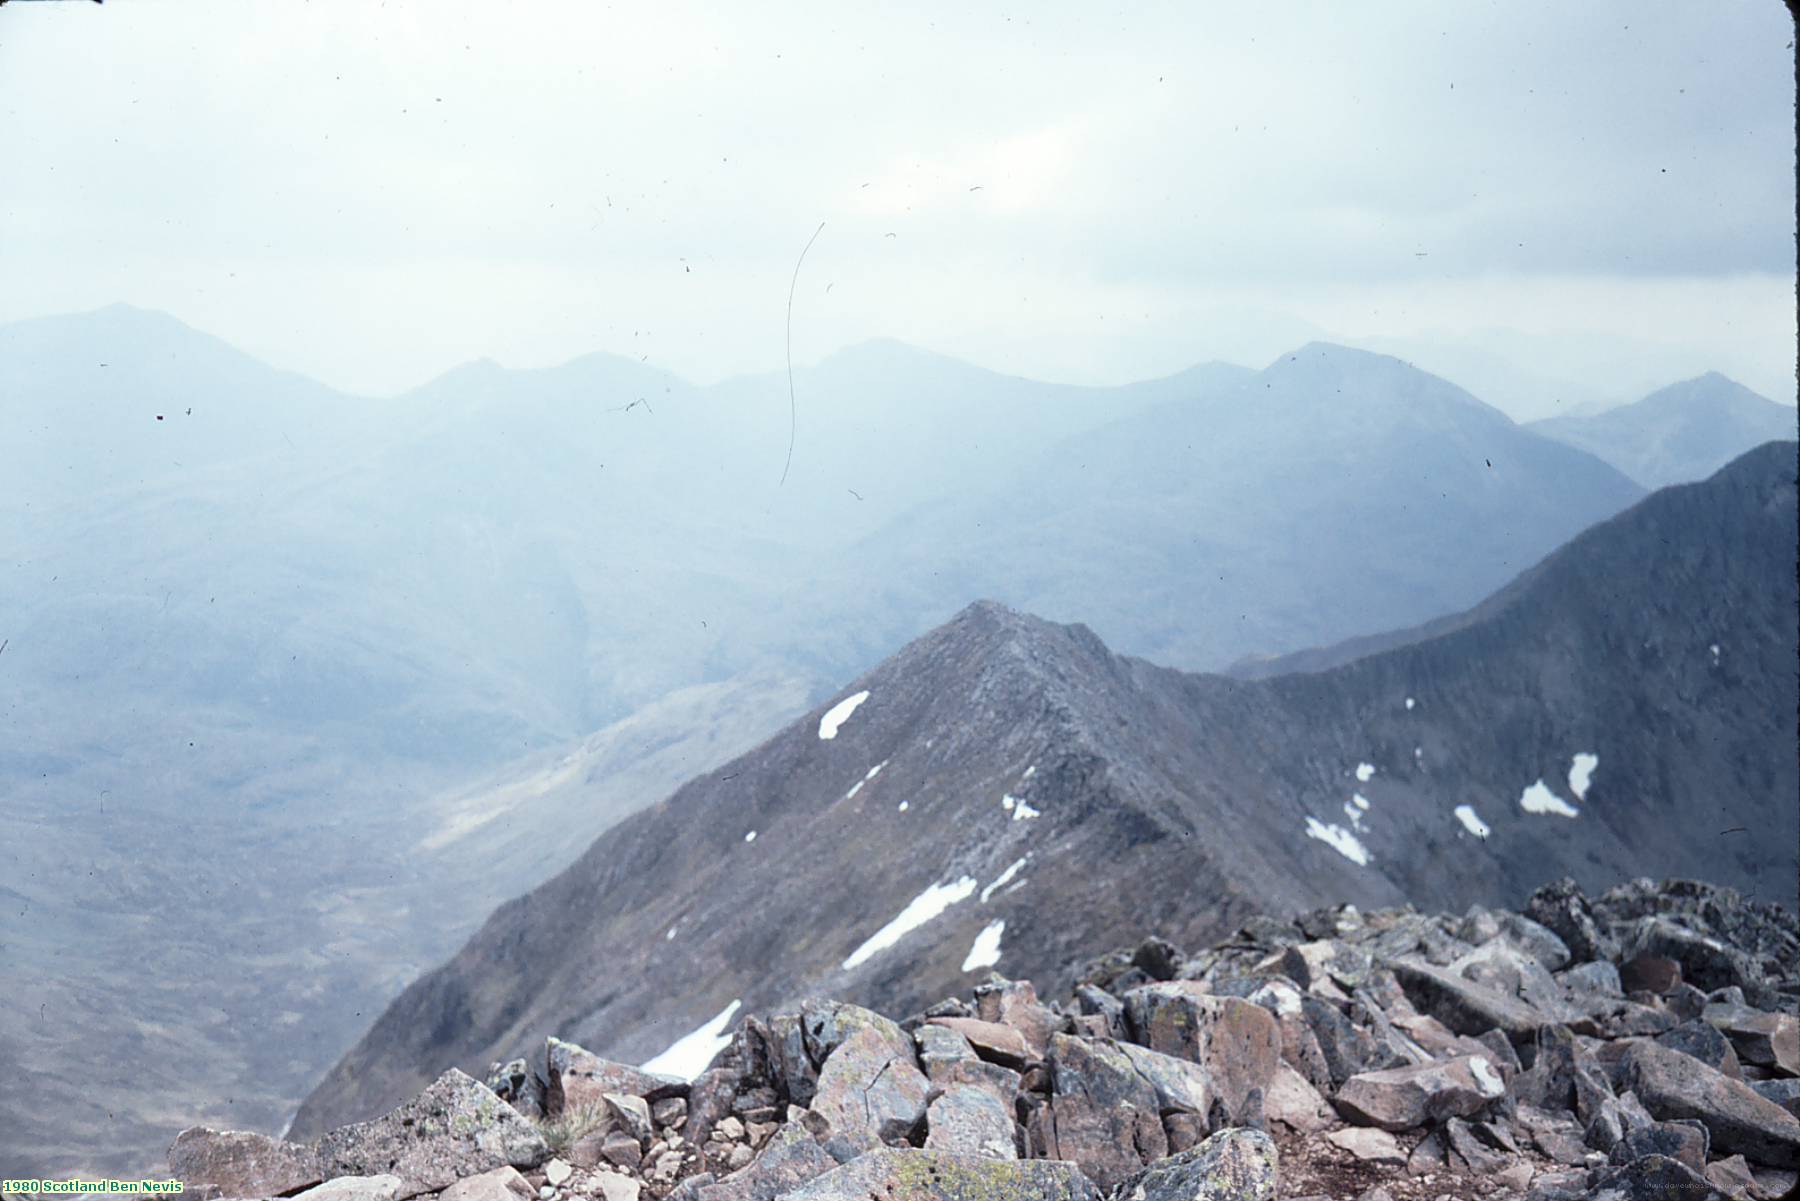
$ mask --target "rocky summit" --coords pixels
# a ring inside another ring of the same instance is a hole
[[[844,1001],[813,998],[780,1013],[746,1016],[690,1080],[608,1060],[554,1037],[490,1068],[485,1085],[453,1068],[390,1113],[301,1142],[198,1128],[180,1134],[169,1167],[199,1199],[292,1197],[316,1201],[1074,1201],[1465,1201],[1769,1201],[1794,1195],[1800,1164],[1800,926],[1791,911],[1700,882],[1636,880],[1591,898],[1569,879],[1536,890],[1519,913],[1473,906],[1460,915],[1336,905],[1287,920],[1255,915],[1224,940],[1188,954],[1160,937],[1086,961],[1058,997],[998,974],[899,1020]]]
[[[605,832],[563,873],[499,908],[453,959],[415,980],[312,1092],[290,1128],[300,1138],[383,1113],[452,1064],[473,1075],[553,1035],[620,1062],[680,1061],[744,1012],[779,1012],[814,994],[904,1014],[999,971],[1061,993],[1092,950],[1153,934],[1183,946],[1205,945],[1257,913],[1292,914],[1335,903],[1464,911],[1471,903],[1518,905],[1545,881],[1568,875],[1591,892],[1640,875],[1705,879],[1761,897],[1791,897],[1800,835],[1800,751],[1796,751],[1795,445],[1765,445],[1700,484],[1665,489],[1581,536],[1469,613],[1338,665],[1253,681],[1184,673],[1115,654],[1092,633],[980,602],[881,663],[772,739]],[[1528,1034],[1533,1019],[1501,1006],[1487,1024]]]

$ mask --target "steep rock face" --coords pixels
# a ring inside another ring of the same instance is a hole
[[[473,1071],[555,1031],[624,1061],[640,1062],[690,1030],[819,990],[902,1011],[949,993],[991,964],[1064,985],[1084,947],[1148,928],[1190,945],[1240,924],[1252,911],[1293,912],[1328,898],[1455,907],[1523,897],[1545,879],[1567,874],[1594,888],[1639,873],[1702,876],[1753,891],[1791,888],[1800,769],[1790,732],[1796,697],[1794,447],[1777,443],[1747,455],[1704,484],[1668,490],[1574,540],[1445,633],[1327,671],[1252,682],[1185,674],[1112,655],[1093,634],[978,603],[847,687],[831,705],[601,837],[577,863],[543,887],[502,907],[455,959],[413,984],[311,1096],[293,1126],[298,1135],[377,1112],[451,1061]]]
[[[1796,409],[1774,402],[1714,371],[1664,388],[1636,402],[1593,415],[1548,418],[1528,424],[1529,430],[1594,454],[1639,483],[1654,488],[1703,479],[1740,454],[1766,441],[1794,438],[1796,431]]]

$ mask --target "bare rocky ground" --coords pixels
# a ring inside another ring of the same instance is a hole
[[[1337,906],[1287,921],[1255,917],[1224,942],[1188,955],[1160,938],[1087,962],[1069,996],[1043,1000],[1030,983],[999,977],[900,1021],[842,1002],[813,998],[794,1011],[744,1019],[710,1066],[691,1082],[608,1061],[560,1039],[492,1069],[485,1084],[453,1068],[392,1113],[299,1143],[193,1127],[171,1147],[170,1169],[198,1199],[300,1197],[313,1201],[776,1201],[1009,1201],[1269,1201],[1278,1197],[1379,1201],[1649,1201],[1792,1197],[1800,1168],[1800,924],[1788,910],[1698,882],[1636,880],[1590,900],[1568,880],[1539,889],[1520,913],[1474,907],[1460,916]]]

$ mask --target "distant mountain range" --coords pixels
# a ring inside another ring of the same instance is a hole
[[[1653,488],[1704,478],[1753,444],[1797,436],[1797,411],[1793,406],[1777,404],[1715,372],[1661,389],[1637,402],[1590,415],[1558,417],[1528,423],[1526,428],[1596,455],[1645,487]]]
[[[29,1102],[0,1101],[0,1159],[127,1172],[167,1140],[147,1086],[191,1117],[270,1128],[403,984],[454,948],[494,904],[547,878],[610,824],[771,734],[848,678],[981,595],[1094,626],[1121,650],[1206,669],[1409,625],[1467,605],[1583,526],[1630,504],[1641,492],[1597,459],[1523,432],[1452,386],[1382,357],[1316,345],[1259,373],[1220,363],[1122,388],[1072,388],[1002,376],[892,342],[867,343],[797,372],[793,463],[784,483],[790,405],[785,375],[696,387],[640,361],[598,354],[533,372],[474,362],[395,399],[354,398],[261,363],[164,315],[122,307],[0,326],[0,594],[1,846],[54,847],[93,884],[70,889],[68,871],[17,859],[1,889],[0,957],[36,982],[33,1004],[0,1001],[0,1068],[46,1084]],[[70,1041],[139,1069],[116,1086],[72,1082],[64,1061]],[[111,968],[149,946],[156,953],[129,979]]]
[[[1054,625],[982,602],[854,681],[767,743],[611,829],[559,877],[500,908],[453,960],[412,984],[301,1107],[295,1137],[384,1110],[454,1063],[471,1072],[555,1030],[613,1058],[638,1063],[738,1008],[766,1012],[813,990],[906,1013],[956,990],[992,962],[1011,975],[1067,985],[1078,951],[1150,928],[1185,946],[1231,929],[1254,911],[1293,912],[1332,899],[1459,909],[1473,901],[1517,903],[1536,885],[1565,874],[1589,886],[1637,874],[1709,877],[1755,894],[1790,890],[1800,841],[1800,758],[1791,735],[1797,688],[1796,445],[1776,442],[1747,454],[1704,483],[1666,489],[1571,541],[1444,632],[1324,671],[1250,682],[1187,674],[1113,654],[1085,627]]]

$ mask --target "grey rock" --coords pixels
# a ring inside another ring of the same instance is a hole
[[[1597,1108],[1592,1118],[1586,1125],[1583,1137],[1586,1146],[1607,1154],[1632,1131],[1649,1127],[1655,1120],[1633,1093],[1627,1092],[1615,1097],[1607,1097]]]
[[[886,1201],[1006,1201],[1029,1198],[1039,1201],[1102,1201],[1103,1194],[1071,1163],[1052,1161],[1006,1161],[908,1148],[881,1148],[859,1157],[783,1195],[785,1201],[867,1201],[874,1196]]]
[[[1045,1111],[1040,1129],[1051,1158],[1073,1160],[1098,1187],[1108,1190],[1145,1164],[1168,1154],[1157,1091],[1134,1067],[1132,1059],[1117,1046],[1054,1034],[1048,1050],[1055,1097]]]
[[[951,1030],[963,1036],[980,1058],[1011,1068],[1019,1069],[1040,1058],[1043,1051],[1034,1051],[1023,1033],[1011,1025],[975,1018],[934,1018],[928,1020],[928,1024]]]
[[[323,1182],[326,1173],[314,1148],[255,1133],[238,1131],[215,1131],[201,1126],[182,1130],[167,1152],[170,1176],[183,1182],[187,1191],[205,1196],[244,1197],[275,1197]]]
[[[1610,1169],[1600,1177],[1589,1196],[1597,1201],[1729,1201],[1704,1176],[1675,1159],[1653,1154]]]
[[[1018,1159],[1016,1125],[1011,1110],[985,1089],[973,1085],[952,1085],[928,1105],[926,1149],[996,1159]]]
[[[1621,1058],[1621,1079],[1637,1095],[1646,1109],[1658,1119],[1697,1118],[1711,1131],[1713,1145],[1725,1154],[1742,1153],[1749,1161],[1779,1168],[1800,1168],[1800,1119],[1761,1096],[1741,1081],[1730,1078],[1690,1056],[1648,1041],[1632,1044]]]
[[[912,1040],[893,1020],[867,1009],[846,1002],[831,1000],[808,1000],[801,1005],[801,1020],[805,1050],[812,1063],[821,1069],[832,1053],[845,1042],[865,1028],[874,1030],[896,1058],[907,1058],[913,1054]]]
[[[1708,1004],[1701,1013],[1704,1021],[1722,1032],[1731,1042],[1742,1062],[1773,1069],[1788,1077],[1800,1076],[1800,1021],[1791,1013],[1770,1013],[1728,1004]]]
[[[1109,1035],[1115,1038],[1126,1037],[1125,1012],[1123,1002],[1099,987],[1091,984],[1082,984],[1075,990],[1075,998],[1081,1014],[1101,1017],[1106,1023]]]
[[[1290,1064],[1284,1062],[1279,1065],[1264,1100],[1264,1113],[1267,1121],[1279,1123],[1300,1134],[1314,1133],[1327,1129],[1335,1123],[1335,1113],[1323,1095]],[[1165,1115],[1165,1127],[1169,1119]]]
[[[336,1177],[295,1195],[293,1201],[385,1201],[394,1201],[401,1194],[402,1184],[401,1178],[388,1174]]]
[[[773,1201],[805,1183],[835,1169],[839,1164],[817,1141],[803,1123],[790,1123],[782,1127],[754,1161],[716,1182],[695,1188],[695,1201]]]
[[[1261,1130],[1229,1129],[1214,1134],[1198,1146],[1153,1164],[1123,1183],[1113,1194],[1113,1201],[1272,1201],[1276,1193],[1279,1157],[1274,1142]]]
[[[1691,1056],[1729,1077],[1741,1080],[1742,1073],[1737,1054],[1731,1042],[1714,1026],[1704,1021],[1689,1021],[1654,1036],[1658,1044]]]
[[[790,1104],[805,1106],[810,1104],[816,1087],[817,1065],[807,1051],[802,1015],[796,1012],[773,1015],[767,1023],[771,1045],[771,1068],[776,1086]]]
[[[704,1143],[718,1123],[730,1114],[742,1079],[734,1068],[714,1067],[703,1072],[688,1085],[686,1118],[682,1133],[689,1142]]]
[[[1132,1070],[1148,1084],[1154,1092],[1157,1106],[1162,1112],[1183,1111],[1205,1116],[1211,1111],[1213,1093],[1210,1078],[1199,1064],[1129,1043],[1118,1043],[1113,1046],[1129,1063]]]
[[[636,1067],[606,1060],[573,1043],[552,1037],[547,1040],[545,1053],[548,1079],[544,1099],[545,1113],[554,1117],[570,1109],[600,1104],[603,1093],[629,1094],[653,1100],[687,1093],[687,1083],[674,1078],[645,1072]]]
[[[1225,1124],[1244,1125],[1260,1124],[1262,1102],[1281,1057],[1280,1033],[1274,1018],[1258,1005],[1239,998],[1217,997],[1194,991],[1185,981],[1147,985],[1133,990],[1125,997],[1127,1017],[1136,1041],[1156,1051],[1201,1064],[1212,1085],[1212,1102],[1222,1111]]]
[[[530,1169],[550,1157],[547,1145],[532,1123],[479,1082],[452,1068],[411,1100],[379,1118],[330,1131],[314,1142],[322,1166],[329,1176],[393,1175],[400,1178],[398,1200],[443,1188],[461,1178],[503,1166]]]
[[[1610,961],[1600,960],[1581,963],[1557,974],[1557,981],[1571,991],[1607,996],[1616,996],[1622,994],[1623,990],[1618,969]]]
[[[527,1201],[534,1196],[534,1190],[521,1174],[512,1166],[504,1166],[456,1180],[440,1194],[438,1201]]]
[[[866,1150],[908,1136],[925,1116],[930,1083],[913,1062],[910,1038],[897,1044],[878,1026],[866,1023],[829,1055],[821,1069],[813,1109],[830,1123],[833,1133]]]
[[[1751,958],[1728,944],[1666,917],[1648,916],[1638,920],[1625,937],[1622,955],[1627,961],[1642,956],[1665,958],[1679,964],[1682,978],[1705,990],[1734,986],[1758,992],[1762,987],[1761,973]]]
[[[1752,1081],[1748,1082],[1754,1092],[1800,1118],[1800,1079],[1783,1078],[1763,1081]]]
[[[1453,1060],[1360,1074],[1349,1079],[1333,1099],[1338,1109],[1349,1121],[1400,1132],[1453,1116],[1466,1116],[1480,1111],[1505,1092],[1504,1083],[1489,1061],[1481,1056],[1464,1056]]]
[[[1704,1170],[1710,1147],[1708,1131],[1704,1125],[1690,1119],[1677,1121],[1659,1122],[1626,1132],[1621,1140],[1612,1147],[1608,1155],[1609,1162],[1616,1165],[1647,1155],[1656,1154],[1676,1159],[1698,1172]]]
[[[1408,1158],[1393,1135],[1379,1128],[1353,1126],[1334,1131],[1325,1136],[1327,1142],[1349,1153],[1359,1161],[1382,1165],[1403,1166]]]
[[[1492,1029],[1501,1029],[1516,1046],[1532,1040],[1538,1028],[1551,1022],[1554,1015],[1544,1013],[1519,999],[1465,979],[1443,969],[1415,960],[1401,960],[1394,964],[1394,974],[1411,1002],[1421,1011],[1438,1019],[1453,1032],[1473,1037]]]
[[[1525,914],[1558,936],[1567,947],[1573,960],[1577,962],[1607,960],[1617,953],[1616,943],[1596,919],[1592,906],[1573,880],[1565,878],[1537,889],[1526,902]]]

